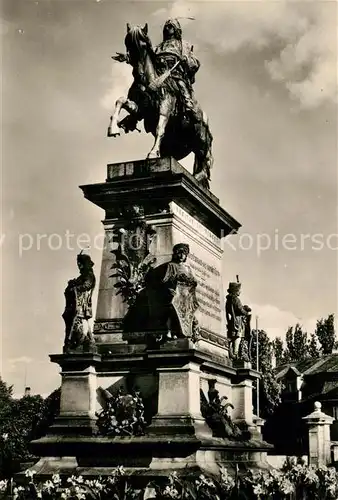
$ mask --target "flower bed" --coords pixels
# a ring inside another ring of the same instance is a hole
[[[94,479],[85,479],[81,476],[72,476],[66,479],[61,479],[59,475],[55,475],[49,480],[41,482],[35,480],[33,471],[26,471],[26,485],[16,486],[0,480],[0,498],[10,500],[32,500],[36,499],[53,500],[147,500],[155,499],[160,500],[249,500],[253,499],[262,500],[338,500],[338,472],[333,468],[323,467],[315,468],[300,464],[294,464],[286,463],[282,470],[258,471],[249,471],[245,476],[230,475],[224,467],[220,471],[220,477],[216,479],[205,475],[180,477],[177,472],[172,473],[167,479],[161,483],[150,482],[143,490],[132,486],[130,480],[125,475],[123,467],[118,467],[110,477]]]

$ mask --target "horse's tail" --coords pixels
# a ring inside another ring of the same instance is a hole
[[[213,136],[210,129],[209,123],[209,119],[207,114],[203,111],[202,110],[202,115],[203,119],[202,123],[205,125],[206,135],[211,144],[213,140]]]

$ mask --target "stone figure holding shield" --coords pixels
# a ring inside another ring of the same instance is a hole
[[[149,271],[145,279],[145,285],[134,305],[129,310],[125,318],[124,327],[125,331],[143,331],[156,338],[160,342],[172,339],[186,337],[196,339],[198,327],[198,323],[195,314],[198,308],[196,293],[197,282],[190,267],[186,262],[189,252],[189,244],[179,243],[173,247],[172,261],[163,264]]]

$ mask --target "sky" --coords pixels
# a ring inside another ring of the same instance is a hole
[[[154,44],[160,42],[163,23],[168,17],[180,16],[185,38],[193,44],[195,53],[202,63],[195,84],[196,96],[208,116],[214,139],[214,163],[211,188],[225,209],[242,224],[241,233],[224,240],[224,287],[239,274],[243,289],[242,298],[259,318],[259,327],[265,329],[272,338],[285,335],[287,327],[300,322],[309,333],[314,330],[316,319],[337,312],[337,246],[337,5],[335,1],[222,1],[168,2],[97,0],[1,0],[1,20],[2,110],[1,115],[2,167],[1,292],[1,375],[19,393],[29,384],[34,393],[47,394],[60,384],[57,366],[50,363],[48,354],[61,352],[64,336],[62,314],[64,306],[63,291],[68,280],[77,274],[76,255],[81,247],[90,245],[97,276],[100,270],[101,242],[103,212],[84,198],[78,185],[105,181],[107,163],[145,158],[151,146],[152,136],[136,133],[108,140],[106,131],[115,100],[126,93],[131,82],[131,67],[111,60],[115,51],[123,51],[126,24],[149,24],[149,34]],[[189,158],[182,163],[191,170]]]

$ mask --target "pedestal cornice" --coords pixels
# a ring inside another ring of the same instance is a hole
[[[115,211],[128,201],[129,204],[162,205],[174,201],[187,211],[219,237],[223,237],[231,233],[236,233],[241,225],[236,220],[220,206],[218,198],[209,191],[200,187],[192,175],[174,159],[170,158],[163,159],[146,160],[108,165],[108,177],[105,183],[86,185],[80,186],[86,198],[106,211],[106,218],[114,218]]]
[[[90,366],[97,366],[101,361],[101,355],[96,353],[67,353],[62,354],[51,354],[50,357],[51,362],[56,363],[64,370],[74,369],[79,370],[84,369]]]

